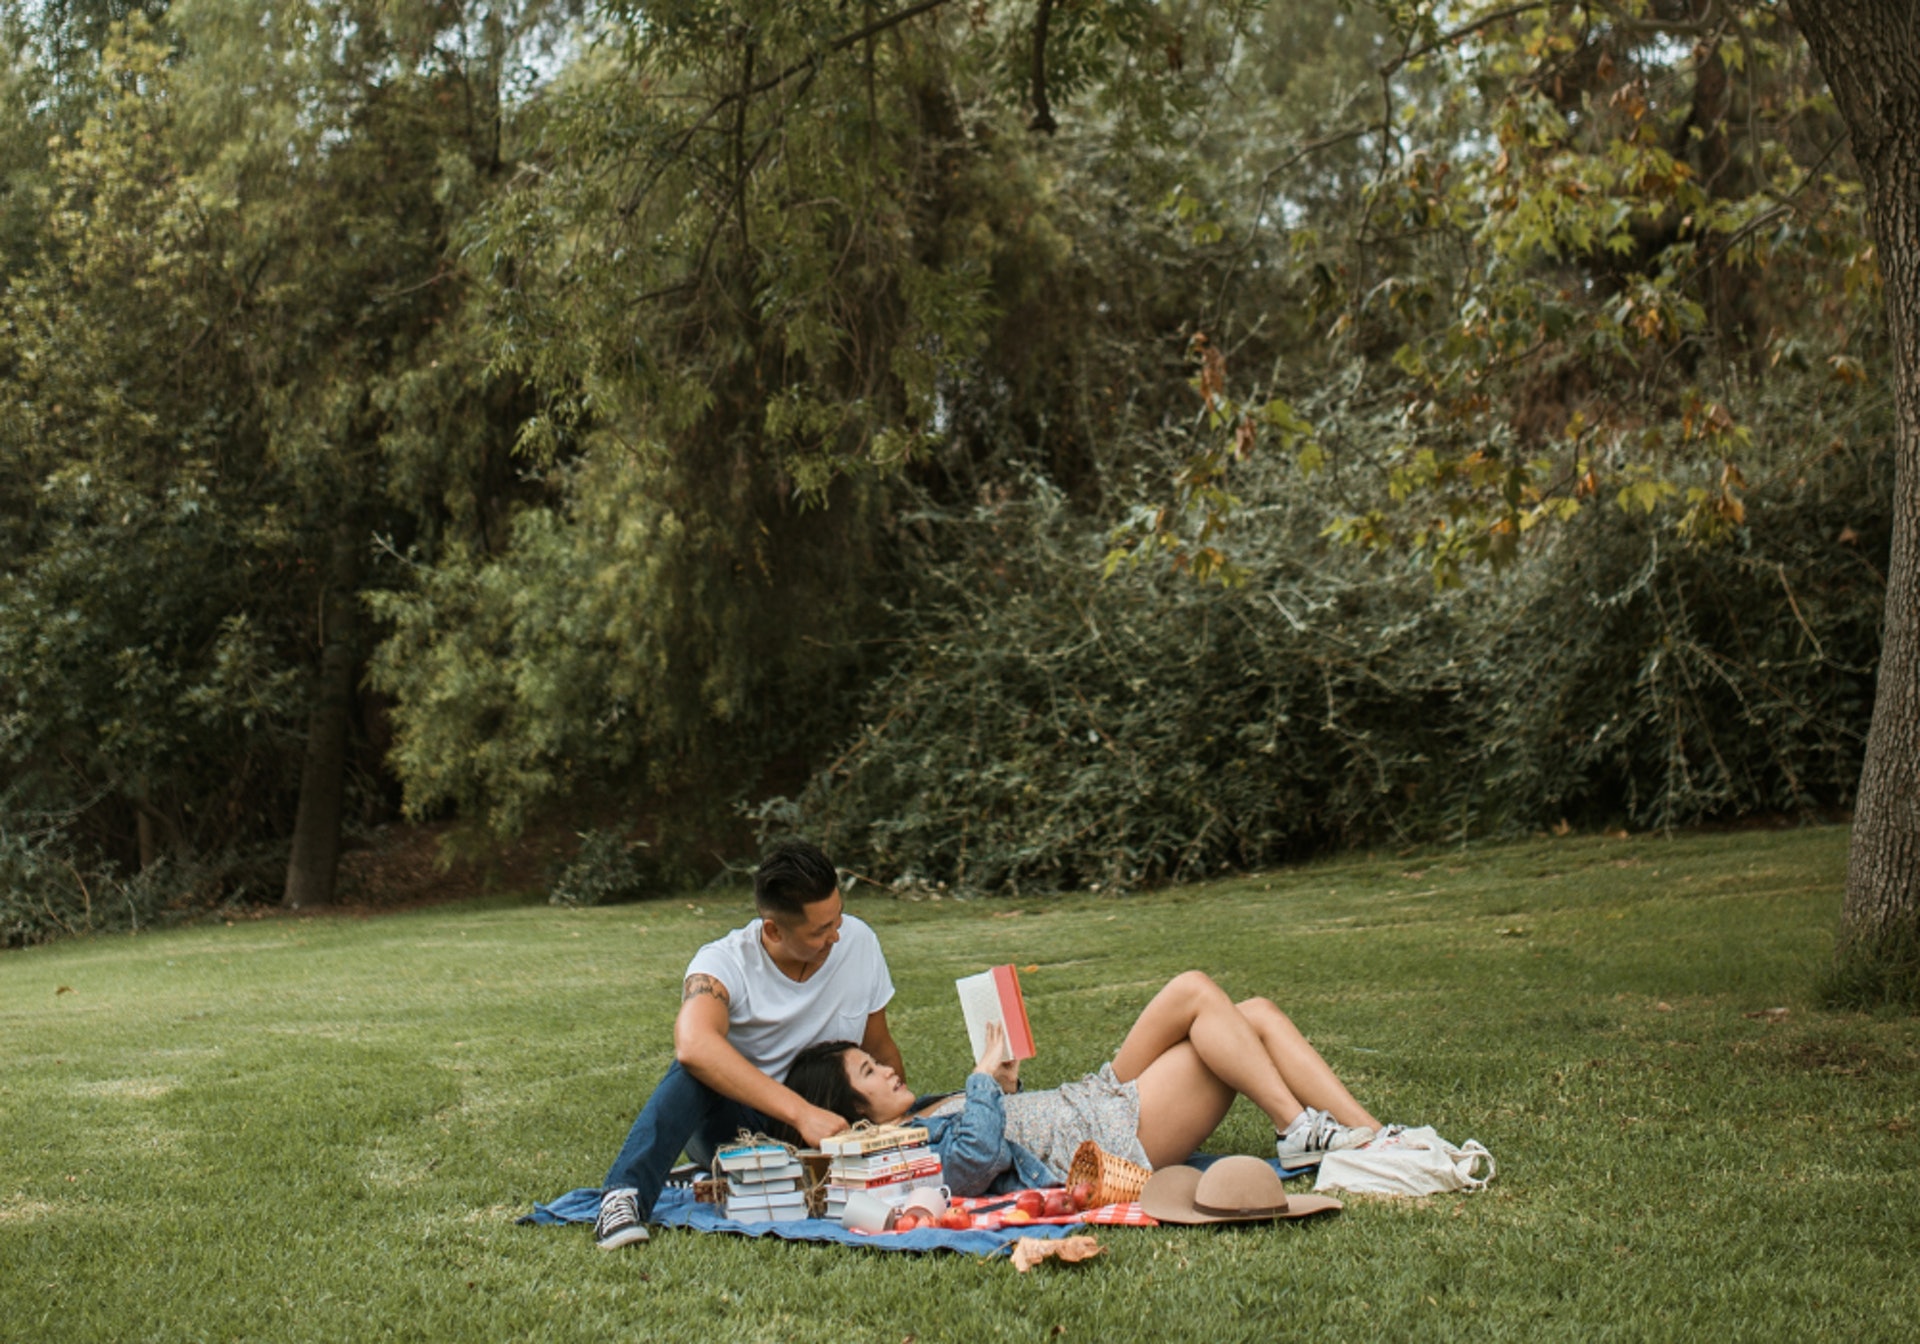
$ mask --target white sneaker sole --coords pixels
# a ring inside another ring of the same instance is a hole
[[[645,1242],[651,1239],[644,1226],[636,1224],[619,1230],[597,1240],[596,1244],[599,1249],[610,1251],[632,1244]]]
[[[1361,1128],[1350,1130],[1352,1134],[1366,1136],[1335,1149],[1321,1149],[1292,1153],[1277,1149],[1277,1159],[1285,1170],[1294,1171],[1317,1167],[1329,1152],[1348,1151],[1361,1148],[1372,1142],[1376,1136],[1372,1130]]]

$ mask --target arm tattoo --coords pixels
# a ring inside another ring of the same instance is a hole
[[[724,985],[713,976],[702,973],[688,975],[684,983],[683,992],[683,1003],[690,1001],[699,996],[705,995],[715,998],[724,1006],[730,1004],[730,997]]]

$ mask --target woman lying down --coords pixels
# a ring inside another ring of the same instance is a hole
[[[1277,1155],[1289,1169],[1316,1164],[1325,1153],[1360,1146],[1373,1138],[1380,1125],[1355,1099],[1309,1042],[1275,1005],[1262,997],[1235,1002],[1203,972],[1186,972],[1167,984],[1140,1014],[1112,1062],[1094,1073],[1051,1089],[1016,1092],[1018,1062],[1001,1062],[1006,1034],[997,1022],[989,1025],[983,1051],[961,1093],[916,1098],[895,1074],[851,1042],[823,1042],[799,1053],[785,1084],[814,1106],[877,1123],[909,1122],[925,1126],[943,1165],[943,1179],[956,1197],[1062,1183],[1078,1144],[1090,1139],[1108,1152],[1152,1168],[1183,1162],[1219,1126],[1236,1095],[1247,1096],[1275,1125]]]

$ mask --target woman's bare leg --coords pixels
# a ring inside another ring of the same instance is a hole
[[[1381,1129],[1380,1124],[1353,1096],[1314,1047],[1275,1004],[1261,997],[1239,1001],[1234,1007],[1254,1030],[1288,1090],[1301,1102],[1330,1112],[1341,1124]]]
[[[1219,1127],[1236,1095],[1235,1090],[1218,1078],[1201,1060],[1191,1042],[1182,1041],[1153,1060],[1136,1078],[1141,1108],[1137,1135],[1151,1165],[1156,1168],[1183,1162]]]
[[[1269,1116],[1276,1129],[1283,1131],[1304,1107],[1287,1085],[1262,1036],[1219,986],[1201,972],[1185,972],[1168,983],[1140,1014],[1112,1063],[1115,1074],[1122,1082],[1143,1077],[1149,1067],[1184,1043],[1190,1044],[1198,1063],[1221,1084],[1246,1097]],[[1143,1097],[1143,1133],[1146,1123]]]

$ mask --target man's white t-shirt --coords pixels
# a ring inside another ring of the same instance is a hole
[[[878,938],[869,926],[852,915],[843,916],[839,937],[819,969],[805,981],[794,981],[779,969],[761,942],[762,916],[699,949],[688,965],[686,975],[710,974],[728,990],[728,1040],[748,1061],[773,1078],[783,1079],[796,1054],[808,1045],[831,1040],[862,1041],[869,1015],[885,1007],[895,992]]]

